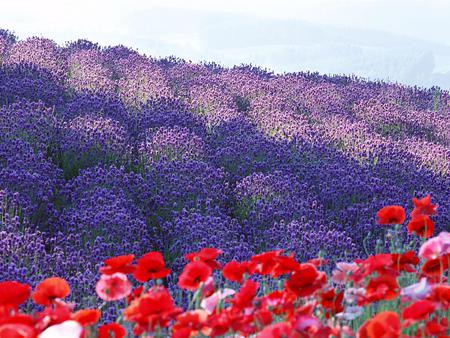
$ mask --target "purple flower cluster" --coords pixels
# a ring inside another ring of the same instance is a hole
[[[110,93],[115,91],[115,84],[112,78],[112,70],[105,65],[106,61],[103,54],[96,49],[83,49],[70,54],[67,59],[68,69],[67,80],[68,86],[77,92],[84,90],[96,91],[106,93]]]
[[[86,40],[78,40],[61,47],[46,38],[35,38],[19,41],[9,32],[0,29],[0,236],[1,264],[6,267],[0,274],[0,279],[12,278],[34,285],[42,276],[59,275],[69,281],[76,295],[88,294],[97,277],[98,263],[102,258],[132,252],[138,254],[152,250],[162,251],[175,270],[183,265],[183,254],[211,246],[225,251],[224,260],[242,260],[263,250],[287,249],[303,260],[315,257],[321,252],[329,259],[349,259],[375,250],[375,239],[385,230],[374,223],[376,211],[386,204],[403,205],[410,197],[430,194],[440,208],[435,220],[437,232],[450,224],[450,93],[436,88],[424,89],[380,82],[370,82],[353,77],[298,73],[277,75],[250,65],[228,69],[214,64],[196,64],[172,57],[156,61],[124,46],[103,47]],[[399,235],[409,241],[406,231]]]
[[[72,171],[76,173],[78,169],[95,165],[100,163],[105,164],[111,164],[126,160],[130,155],[130,145],[127,131],[118,121],[100,116],[89,116],[78,116],[69,121],[62,124],[62,130],[61,145],[63,169]]]
[[[145,140],[140,147],[140,152],[144,160],[152,162],[161,160],[162,159],[166,161],[188,159],[200,159],[204,157],[205,145],[201,137],[191,132],[185,127],[174,126],[170,128],[162,127],[155,130],[150,129],[145,132]]]
[[[0,141],[0,187],[13,193],[17,193],[23,215],[31,218],[35,224],[40,225],[46,224],[50,219],[56,216],[54,197],[55,193],[62,184],[62,171],[52,163],[46,160],[42,152],[35,152],[31,145],[19,139]]]
[[[44,38],[32,37],[24,41],[17,42],[9,49],[5,64],[21,64],[21,63],[34,65],[38,68],[49,72],[58,79],[62,81],[66,74],[66,67],[65,58],[63,57],[61,48],[51,40]]]

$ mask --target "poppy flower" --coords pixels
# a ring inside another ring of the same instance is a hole
[[[81,324],[76,321],[72,320],[68,320],[59,324],[53,325],[44,330],[39,336],[39,338],[80,338],[83,333],[83,328]]]
[[[106,301],[114,301],[122,299],[130,295],[132,288],[131,284],[126,275],[122,273],[115,273],[111,275],[101,275],[100,279],[96,285],[96,292],[98,296],[102,299]]]
[[[137,267],[133,274],[133,277],[140,282],[145,282],[151,279],[160,279],[165,277],[170,274],[170,269],[166,268],[165,264],[164,259],[161,253],[157,252],[149,252],[137,260]]]
[[[414,209],[411,214],[411,217],[415,217],[419,215],[435,215],[438,205],[435,205],[431,204],[431,196],[429,193],[428,195],[419,200],[420,199],[414,198],[412,200],[414,205]]]
[[[0,337],[11,338],[35,338],[37,337],[37,333],[33,326],[21,323],[6,323],[4,324],[0,324]]]
[[[220,290],[205,298],[203,298],[200,304],[201,308],[205,310],[208,314],[212,314],[215,310],[218,303],[226,298],[235,294],[235,291],[232,289],[226,288],[222,290]]]
[[[187,311],[177,316],[176,321],[172,328],[173,332],[173,337],[190,337],[195,336],[198,331],[202,330],[202,329],[208,318],[208,314],[203,310],[195,310],[191,311]]]
[[[249,307],[253,307],[253,301],[256,296],[259,287],[259,283],[251,280],[246,280],[241,287],[237,293],[236,293],[231,301],[233,307],[242,310]]]
[[[312,264],[317,267],[320,267],[329,264],[329,261],[326,259],[322,257],[317,257],[319,258],[314,258],[307,261],[306,263],[308,263]]]
[[[277,262],[276,263],[275,257],[279,256],[283,251],[284,250],[277,250],[275,251],[271,251],[262,253],[251,257],[251,262],[254,263],[255,267],[254,269],[254,273],[257,273],[261,275],[268,275],[272,273],[272,269],[273,269]]]
[[[294,325],[293,325],[296,330],[301,332],[301,333],[306,335],[309,337],[310,335],[319,336],[318,332],[322,327],[322,323],[315,317],[311,315],[301,315],[296,318]],[[329,334],[325,335],[324,336],[324,337],[328,337],[331,335]]]
[[[435,303],[428,300],[419,300],[409,305],[403,310],[402,315],[403,318],[406,322],[406,326],[413,324],[418,321],[425,320],[437,309]]]
[[[249,262],[244,262],[230,261],[224,265],[223,270],[222,268],[222,273],[225,278],[230,281],[241,283],[243,279],[245,274],[250,275],[252,274],[252,271],[255,265]]]
[[[35,328],[39,331],[53,325],[59,324],[63,322],[71,319],[73,308],[74,310],[75,304],[73,303],[66,303],[60,300],[55,300],[51,306],[47,306],[44,310],[36,314],[36,323]]]
[[[220,263],[215,260],[223,251],[213,248],[204,248],[197,252],[192,253],[185,255],[186,259],[192,262],[193,261],[198,260],[203,262],[210,266],[212,270],[218,269],[222,268],[221,267]]]
[[[411,273],[416,272],[415,266],[419,264],[420,260],[413,251],[407,251],[407,252],[400,254],[392,254],[392,268],[398,271],[402,272],[406,271]]]
[[[446,254],[448,255],[441,256],[437,258],[426,261],[424,265],[422,267],[422,273],[428,276],[436,276],[438,277],[442,275],[449,267],[450,254]]]
[[[219,313],[214,313],[210,316],[209,316],[207,325],[209,329],[210,329],[208,333],[210,337],[216,337],[225,335],[229,330],[236,318],[228,311],[223,311]]]
[[[175,307],[174,302],[168,290],[161,286],[154,286],[139,298],[136,299],[123,311],[125,319],[136,324],[133,333],[138,336],[149,330],[153,331],[158,326],[161,328],[167,327],[172,319],[182,311],[180,308]]]
[[[371,279],[368,284],[366,288],[366,293],[365,298],[370,302],[382,300],[390,300],[394,299],[398,296],[400,292],[400,288],[397,282],[397,278],[393,276],[389,275],[381,275],[381,276]]]
[[[431,293],[428,298],[430,300],[434,302],[439,304],[440,308],[441,308],[445,311],[449,309],[450,309],[450,285],[442,284],[435,284],[437,285],[433,285]]]
[[[447,335],[449,326],[448,319],[444,317],[439,320],[436,318],[434,318],[426,323],[425,328],[425,332],[423,333],[427,336],[431,336],[444,337]],[[421,331],[417,336],[418,336],[422,335]]]
[[[401,296],[406,298],[410,300],[420,300],[425,298],[429,295],[431,291],[431,287],[428,283],[426,278],[421,278],[420,282],[411,285],[402,289],[401,292]]]
[[[140,297],[144,290],[144,286],[142,285],[136,288],[131,291],[130,295],[127,296],[127,302],[130,303],[135,299]]]
[[[117,273],[129,274],[134,272],[136,267],[132,263],[135,255],[125,255],[109,258],[104,261],[105,266],[100,267],[100,274],[111,275]]]
[[[214,279],[211,275],[204,283],[203,285],[202,292],[202,296],[203,298],[208,297],[214,293],[216,289],[215,290]]]
[[[194,261],[187,264],[184,268],[183,272],[179,275],[178,285],[180,288],[188,290],[193,291],[197,290],[201,283],[205,282],[212,274],[212,270],[209,265],[201,261]]]
[[[389,274],[393,272],[392,267],[394,263],[392,254],[379,254],[371,256],[364,260],[354,260],[359,266],[357,269],[353,270],[352,274],[349,278],[354,281],[357,282],[377,271],[380,274]]]
[[[400,320],[397,313],[389,311],[385,311],[379,313],[374,317],[368,320],[359,328],[358,335],[359,338],[399,338],[401,335],[401,325]]]
[[[349,279],[349,277],[353,272],[357,270],[358,267],[356,263],[337,262],[339,263],[336,263],[336,268],[332,273],[332,281],[337,284],[346,284]]]
[[[450,232],[442,232],[437,236],[432,238],[423,243],[419,251],[419,256],[426,259],[432,259],[436,258],[441,255],[450,253]]]
[[[361,316],[364,312],[364,311],[363,307],[357,306],[346,306],[345,311],[336,314],[336,317],[343,320],[351,321]]]
[[[117,323],[114,322],[102,325],[98,328],[98,338],[124,338],[126,335],[126,331],[123,326]]]
[[[343,299],[344,293],[342,292],[336,294],[335,290],[334,289],[330,289],[330,290],[324,292],[320,294],[320,303],[324,308],[328,310],[333,314],[335,314],[343,311]]]
[[[277,278],[282,275],[284,274],[288,274],[294,271],[298,271],[299,270],[301,266],[293,257],[287,256],[276,256],[275,259],[276,263],[271,272],[271,277],[273,278]]]
[[[325,273],[317,271],[316,267],[314,265],[307,263],[301,265],[300,269],[292,274],[289,279],[285,283],[286,288],[297,296],[302,297],[310,296],[316,291],[324,286],[326,282],[326,277]]]
[[[51,305],[55,299],[61,299],[67,297],[70,293],[70,288],[68,284],[64,279],[57,277],[52,277],[44,280],[38,284],[32,296],[33,301],[37,304],[45,306]]]
[[[20,283],[15,281],[6,281],[4,282],[0,282],[0,308],[3,307],[7,309],[7,310],[12,309],[17,310],[18,307],[28,299],[31,293],[31,289],[29,285]]]
[[[273,320],[272,312],[266,309],[262,308],[257,310],[253,313],[253,317],[254,323],[256,323],[258,327],[263,327],[267,326],[271,324]]]
[[[292,332],[294,331],[292,328],[291,324],[287,322],[279,322],[265,327],[263,330],[259,332],[257,337],[260,338],[279,338],[290,337]]]
[[[408,232],[411,233],[415,232],[418,236],[425,238],[428,238],[432,236],[434,231],[434,222],[430,219],[428,215],[419,215],[411,219],[407,226]]]
[[[361,305],[364,304],[364,303],[366,292],[365,288],[359,287],[360,288],[351,287],[350,288],[346,288],[344,292],[344,298],[346,302],[346,303],[353,304],[353,303]]]
[[[377,223],[381,225],[400,224],[401,224],[405,221],[406,217],[406,213],[404,208],[400,206],[396,205],[392,205],[381,208],[377,213]]]
[[[72,319],[84,326],[88,326],[93,325],[97,323],[101,316],[101,312],[97,309],[84,309],[78,311],[72,315]]]

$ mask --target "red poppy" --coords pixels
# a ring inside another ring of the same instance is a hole
[[[404,309],[402,313],[402,317],[406,322],[406,326],[413,324],[418,321],[425,320],[436,310],[436,304],[428,300],[420,300],[411,304]]]
[[[177,316],[176,322],[172,327],[173,333],[172,337],[178,337],[176,338],[186,337],[190,337],[196,335],[196,333],[202,329],[208,318],[208,313],[203,310],[195,310],[191,311],[187,311]]]
[[[286,322],[278,322],[280,323],[273,324],[269,326],[267,326],[261,331],[259,333],[257,337],[260,338],[279,338],[290,337],[292,332],[293,332],[293,329],[290,323]]]
[[[366,288],[366,293],[365,298],[370,302],[382,300],[390,300],[394,299],[398,296],[400,292],[400,288],[397,282],[397,278],[393,276],[389,275],[382,275],[377,277],[370,280]]]
[[[193,291],[197,290],[201,283],[205,282],[212,274],[212,270],[209,265],[201,261],[194,261],[187,264],[184,268],[183,272],[179,275],[178,286],[183,289],[187,289],[188,290]]]
[[[296,296],[289,292],[280,291],[276,290],[265,295],[259,299],[261,306],[266,308],[270,307],[273,314],[278,315],[284,315],[287,313],[291,313],[294,311],[295,307],[294,303],[296,299]]]
[[[289,280],[285,281],[285,285],[287,289],[296,295],[300,297],[304,297],[312,295],[316,291],[324,286],[326,282],[326,277],[325,273],[317,271],[316,267],[314,265],[307,263],[301,265],[300,269],[292,274]]]
[[[438,322],[438,318],[434,318],[426,323],[425,327],[425,331],[423,334],[420,330],[417,335],[419,337],[425,334],[425,336],[429,336],[446,337],[448,332],[449,324],[449,323],[447,318],[443,317]]]
[[[104,260],[105,266],[100,267],[100,273],[107,275],[111,275],[118,272],[125,274],[129,274],[134,272],[136,268],[135,265],[131,264],[135,256],[131,254],[129,255],[124,255],[111,258]]]
[[[428,299],[434,302],[439,304],[441,308],[445,311],[450,309],[450,285],[442,284],[438,284],[433,286],[432,291]]]
[[[21,313],[18,313],[12,314],[10,312],[8,316],[0,316],[0,325],[7,324],[22,324],[32,326],[34,326],[36,322],[36,318],[33,316]]]
[[[253,317],[254,322],[257,323],[257,326],[262,327],[263,327],[267,326],[271,324],[273,320],[272,312],[266,309],[262,308],[254,312]]]
[[[335,290],[333,289],[328,290],[328,291],[321,293],[320,298],[320,302],[323,307],[328,310],[333,314],[335,314],[343,311],[343,299],[344,293],[342,292],[336,294]]]
[[[375,272],[377,272],[380,274],[385,274],[392,273],[392,267],[394,263],[393,260],[393,256],[390,254],[379,254],[371,256],[364,260],[355,260],[355,263],[359,263],[359,267],[353,272],[349,278],[357,282]]]
[[[97,309],[84,309],[78,311],[72,315],[72,319],[73,319],[79,323],[84,326],[88,326],[93,325],[97,323],[101,316],[101,312]]]
[[[38,284],[32,296],[33,301],[37,304],[47,306],[52,304],[55,301],[53,300],[67,297],[70,293],[70,288],[68,283],[64,279],[57,277],[52,277],[44,280]]]
[[[75,305],[68,303],[66,303],[60,300],[55,300],[52,306],[47,306],[43,311],[36,313],[36,324],[35,326],[38,331],[41,331],[50,326],[54,325],[59,324],[70,319],[72,315],[72,311]]]
[[[211,337],[216,337],[225,335],[230,329],[232,325],[235,318],[230,311],[225,311],[218,313],[213,313],[208,319],[207,325],[210,330],[209,335]]]
[[[36,330],[33,327],[33,326],[20,323],[9,323],[5,324],[0,324],[0,337],[7,338],[36,338],[37,336]]]
[[[418,265],[420,261],[419,257],[416,255],[414,251],[408,251],[402,254],[392,254],[392,268],[393,268],[399,271],[404,271],[412,273],[417,271],[415,270],[414,266]]]
[[[140,297],[144,290],[143,284],[133,290],[127,298],[127,302],[130,303],[135,299]]]
[[[406,217],[406,213],[404,208],[400,206],[396,205],[392,205],[384,207],[377,212],[377,223],[381,225],[397,224],[401,224],[405,221]]]
[[[255,265],[250,262],[243,262],[231,261],[227,263],[223,266],[222,272],[223,276],[227,279],[235,282],[242,283],[245,274],[249,275],[250,276]]]
[[[244,309],[248,307],[253,307],[253,301],[256,296],[257,291],[259,287],[259,283],[255,282],[251,280],[246,280],[243,284],[238,292],[236,293],[231,301],[234,307],[238,309]]]
[[[413,198],[412,200],[415,207],[411,214],[411,217],[415,217],[419,215],[435,215],[438,205],[435,205],[431,204],[431,195],[429,194],[421,199]]]
[[[126,335],[126,330],[120,324],[113,322],[114,323],[110,323],[103,325],[101,325],[98,329],[98,338],[124,338]]]
[[[359,328],[358,335],[359,338],[397,338],[401,337],[401,325],[400,320],[396,312],[386,311],[378,313],[375,317],[368,320]]]
[[[413,233],[414,232],[419,236],[424,238],[428,238],[432,236],[434,231],[434,222],[430,219],[428,215],[419,215],[415,217],[408,223],[407,228],[409,233]]]
[[[3,307],[7,310],[12,309],[17,310],[17,308],[29,298],[31,291],[30,285],[20,283],[15,281],[6,281],[4,282],[0,282],[0,308]]]
[[[257,273],[261,275],[267,275],[271,274],[272,270],[276,264],[277,263],[275,259],[275,257],[279,256],[283,251],[284,250],[278,250],[274,251],[271,251],[252,256],[251,261],[251,262],[255,264],[254,274],[255,273]]]
[[[133,301],[128,308],[123,311],[125,319],[136,324],[133,333],[138,336],[149,330],[152,331],[157,327],[163,328],[168,326],[171,320],[182,311],[180,308],[175,307],[173,300],[169,292],[166,288],[159,286],[151,288],[148,292]]]
[[[220,263],[215,260],[222,252],[223,251],[213,248],[204,248],[197,252],[191,253],[186,255],[185,258],[191,262],[197,260],[201,261],[209,265],[213,270],[218,269],[222,268],[221,267]]]
[[[271,272],[271,276],[274,278],[278,278],[280,276],[284,274],[287,274],[299,270],[301,266],[293,257],[294,256],[285,257],[287,256],[276,256],[275,259],[276,263]]]
[[[327,259],[320,257],[316,258],[314,258],[307,261],[306,263],[308,263],[312,264],[317,267],[322,267],[320,266],[328,265],[329,263],[329,261]]]
[[[436,276],[438,277],[444,274],[444,273],[449,267],[450,254],[446,254],[437,258],[428,260],[425,263],[422,267],[422,273],[428,276]]]
[[[145,282],[151,279],[160,279],[165,277],[170,274],[170,269],[166,268],[165,264],[164,259],[161,253],[157,252],[150,252],[145,254],[137,260],[137,267],[133,274],[134,278],[140,282]]]

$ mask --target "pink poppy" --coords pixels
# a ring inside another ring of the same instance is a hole
[[[106,301],[113,301],[122,299],[126,297],[130,294],[132,289],[131,284],[128,279],[126,275],[122,273],[115,273],[111,275],[102,275],[100,279],[97,283],[96,288],[97,295],[102,299]]]
[[[358,303],[364,299],[366,294],[366,289],[364,288],[349,288],[344,291],[344,299],[346,303],[350,304],[354,304]]]
[[[203,299],[200,305],[208,314],[212,314],[216,308],[219,301],[225,299],[225,298],[235,294],[235,291],[231,289],[226,288],[223,290],[219,290],[208,297]]]
[[[336,264],[337,269],[333,270],[332,275],[332,281],[337,284],[345,284],[348,280],[349,275],[355,271],[358,267],[356,263],[355,263],[340,262]]]
[[[423,243],[419,251],[419,256],[426,259],[434,259],[444,254],[450,253],[450,232],[442,232],[437,236],[432,238]]]

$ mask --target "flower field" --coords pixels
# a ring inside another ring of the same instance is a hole
[[[436,88],[424,89],[348,77],[301,73],[275,74],[248,64],[226,69],[214,63],[197,64],[172,57],[157,60],[123,46],[104,47],[83,39],[61,46],[41,36],[20,41],[8,31],[0,30],[0,291],[0,338],[172,337],[449,337],[450,299],[450,134],[450,93]]]

